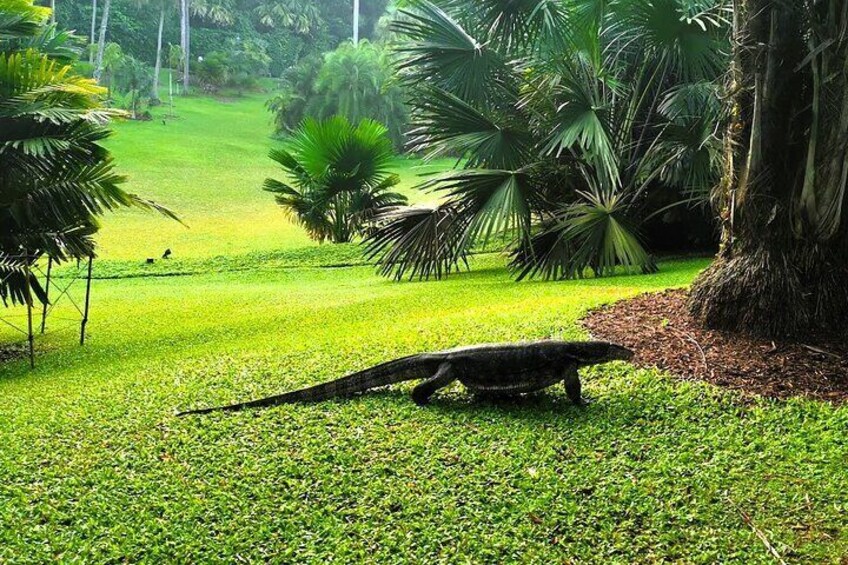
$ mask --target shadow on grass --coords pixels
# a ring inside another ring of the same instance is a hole
[[[564,419],[572,422],[605,420],[609,422],[618,421],[623,423],[650,418],[655,411],[652,407],[663,400],[668,401],[667,392],[634,396],[627,390],[616,392],[607,391],[601,396],[590,398],[591,403],[584,407],[575,406],[564,393],[554,388],[547,391],[511,397],[498,398],[482,397],[460,390],[435,395],[428,405],[420,407],[414,404],[409,391],[394,389],[376,390],[350,397],[328,400],[323,403],[342,406],[354,403],[363,403],[376,410],[382,409],[395,409],[418,411],[423,414],[443,416],[447,418],[458,415],[464,416],[499,417],[544,423],[562,423]],[[313,407],[322,403],[312,403]]]

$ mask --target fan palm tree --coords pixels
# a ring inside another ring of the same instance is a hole
[[[620,268],[630,271],[650,271],[656,269],[638,233],[639,223],[654,212],[655,194],[673,192],[683,203],[706,193],[719,176],[721,147],[714,127],[721,111],[713,83],[724,67],[727,22],[721,5],[707,0],[590,0],[509,2],[504,0],[446,1],[439,4],[418,1],[413,9],[402,10],[391,28],[400,35],[401,74],[414,94],[411,149],[433,156],[458,156],[463,167],[423,185],[444,195],[439,207],[382,216],[367,249],[385,272],[398,278],[444,276],[460,265],[471,248],[494,238],[511,241],[512,266],[518,276],[579,277],[589,268],[599,277]]]
[[[846,215],[846,197],[848,182],[848,2],[841,0],[790,2],[740,0],[735,3],[732,65],[728,90],[732,119],[727,131],[727,157],[723,181],[717,188],[714,200],[723,222],[722,248],[716,262],[693,284],[691,311],[710,327],[771,336],[803,335],[812,330],[844,332],[848,318],[848,226]]]
[[[98,228],[97,217],[105,211],[127,206],[137,206],[150,209],[158,206],[121,190],[122,177],[114,172],[110,154],[99,144],[110,132],[102,125],[117,113],[102,106],[104,90],[92,80],[76,75],[70,64],[76,53],[67,46],[70,36],[45,25],[50,11],[33,6],[32,0],[4,0],[0,20],[0,299],[14,303],[29,302],[32,290],[39,298],[44,298],[35,279],[28,280],[27,267],[45,254],[57,261],[86,258],[96,252],[93,237]]]
[[[314,81],[313,90],[314,116],[322,118],[340,114],[355,123],[363,119],[372,119],[386,125],[393,143],[400,149],[404,142],[404,130],[408,122],[408,112],[404,103],[405,93],[393,75],[394,68],[389,58],[391,53],[383,46],[364,40],[356,46],[349,42],[342,43],[337,49],[326,54],[323,63]]]
[[[364,120],[354,127],[342,116],[321,121],[308,118],[292,136],[286,148],[272,151],[270,157],[283,167],[289,182],[266,179],[265,189],[276,194],[276,200],[304,226],[312,238],[321,242],[328,240],[337,243],[350,242],[354,236],[366,234],[369,220],[382,211],[406,204],[406,197],[389,190],[399,182],[398,175],[390,174],[388,169],[393,156],[392,145],[386,134],[386,128],[374,121]]]

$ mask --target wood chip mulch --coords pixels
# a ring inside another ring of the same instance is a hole
[[[848,403],[848,339],[831,337],[811,338],[803,343],[776,342],[703,329],[690,317],[686,306],[687,290],[674,290],[656,294],[646,294],[592,311],[582,321],[593,337],[622,344],[637,352],[633,362],[639,366],[659,368],[685,380],[701,380],[746,393],[775,398],[801,396],[838,403]]]

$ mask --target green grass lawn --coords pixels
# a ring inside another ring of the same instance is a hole
[[[263,107],[267,95],[257,94],[223,101],[207,98],[177,99],[174,119],[168,119],[168,109],[158,108],[153,122],[122,122],[108,145],[116,155],[119,171],[130,176],[125,189],[154,200],[174,210],[188,227],[142,212],[123,212],[106,217],[100,238],[100,255],[107,259],[143,260],[147,257],[159,257],[166,248],[172,249],[175,258],[222,256],[304,247],[311,244],[305,232],[288,221],[282,209],[275,205],[273,195],[262,190],[263,180],[270,176],[282,177],[279,169],[268,157],[268,152],[277,142],[272,139],[271,116]],[[444,169],[453,163],[449,159],[427,164],[415,159],[398,159],[394,171],[401,175],[402,182],[398,189],[417,203],[435,199],[412,188],[420,182],[418,175]]]
[[[561,389],[511,403],[479,403],[454,386],[423,410],[410,402],[408,384],[345,401],[177,419],[174,410],[263,396],[327,380],[399,355],[472,343],[541,338],[585,338],[578,321],[588,308],[643,292],[687,285],[707,261],[664,262],[660,274],[550,283],[512,281],[499,255],[476,256],[472,270],[441,282],[397,284],[376,276],[372,267],[359,265],[355,247],[311,246],[257,187],[270,172],[263,156],[271,143],[259,96],[227,104],[199,99],[181,102],[179,123],[122,124],[112,146],[135,191],[169,203],[193,225],[188,232],[152,215],[124,214],[107,220],[99,277],[95,282],[89,345],[76,347],[67,303],[39,343],[38,367],[31,372],[23,359],[0,364],[0,563],[78,562],[473,563],[774,563],[771,555],[739,513],[742,508],[789,563],[841,563],[848,552],[848,408],[809,401],[746,400],[706,384],[677,382],[669,376],[619,363],[584,372],[585,391],[598,401],[583,411],[570,405]],[[176,249],[178,260],[147,272],[138,259],[165,245]]]

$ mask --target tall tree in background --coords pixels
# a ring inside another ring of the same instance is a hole
[[[690,310],[709,327],[773,336],[801,334],[810,330],[844,330],[848,321],[848,226],[845,220],[846,181],[848,177],[848,2],[844,0],[736,0],[734,14],[734,51],[729,92],[732,96],[732,120],[727,137],[725,177],[714,198],[723,223],[722,249],[716,261],[693,285]]]
[[[184,94],[188,94],[190,81],[189,77],[190,65],[190,15],[189,11],[190,7],[189,0],[180,0],[180,9],[181,23],[180,27],[181,37],[181,41],[180,46],[182,50],[183,62],[183,90]]]
[[[358,47],[360,32],[359,28],[360,12],[360,0],[353,0],[353,45]]]
[[[97,81],[101,78],[103,69],[103,59],[106,42],[106,35],[111,5],[111,0],[105,0],[103,7],[100,26],[98,42],[97,54],[95,62],[94,77]]]
[[[95,54],[93,47],[96,41],[96,27],[97,5],[97,0],[92,0],[92,4],[91,25],[90,29],[89,54],[89,62],[93,63]]]
[[[162,55],[163,35],[166,11],[169,5],[171,0],[133,0],[139,15],[148,14],[153,11],[158,12],[158,22],[156,40],[156,52],[150,96],[151,102],[158,103],[159,99],[159,85],[162,63]]]
[[[159,10],[159,19],[157,35],[156,57],[154,67],[152,88],[151,91],[151,101],[158,101],[159,99],[160,73],[161,75],[162,59],[163,31],[165,19],[166,9],[168,5],[168,0],[158,0]]]

